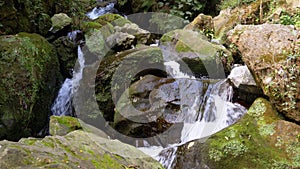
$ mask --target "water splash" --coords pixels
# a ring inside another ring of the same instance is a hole
[[[164,167],[168,169],[172,169],[174,165],[174,161],[176,158],[177,147],[197,139],[206,138],[215,133],[225,128],[234,123],[244,115],[247,110],[242,106],[232,102],[233,92],[233,88],[226,79],[204,80],[197,80],[194,76],[188,75],[180,71],[180,64],[174,61],[169,61],[165,63],[167,73],[168,72],[173,78],[175,78],[180,87],[180,95],[181,113],[176,120],[178,122],[183,122],[183,126],[181,130],[180,142],[170,144],[165,147],[156,146],[144,147],[138,148],[163,164]]]
[[[61,116],[74,116],[74,113],[72,103],[73,96],[74,92],[76,92],[78,88],[80,80],[82,79],[82,75],[84,67],[84,63],[85,61],[84,56],[80,47],[79,45],[78,48],[78,64],[79,62],[78,70],[74,70],[72,79],[67,78],[64,82],[62,86],[59,91],[58,95],[53,104],[51,108],[52,115]]]
[[[98,18],[98,17],[107,13],[108,13],[114,9],[114,5],[116,4],[113,3],[109,3],[107,6],[103,7],[95,7],[92,11],[87,13],[87,16],[91,19],[93,20]]]
[[[178,78],[176,79],[182,78],[197,79],[193,76],[191,76],[187,74],[180,71],[180,64],[175,61],[168,61],[163,64],[166,66],[166,71],[174,78]]]

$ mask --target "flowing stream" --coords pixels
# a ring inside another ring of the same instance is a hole
[[[74,70],[73,74],[73,78],[69,79],[70,78],[65,79],[65,80],[60,89],[58,95],[53,104],[51,108],[52,114],[58,116],[74,116],[73,108],[72,103],[73,95],[76,91],[80,81],[82,78],[82,74],[83,72],[85,59],[80,46],[78,46],[78,56],[79,70]]]
[[[177,148],[179,146],[194,140],[207,137],[227,127],[237,121],[246,111],[244,107],[236,103],[231,102],[233,95],[233,89],[226,80],[210,79],[198,80],[194,77],[181,72],[179,63],[173,61],[165,62],[167,72],[174,78],[176,79],[178,85],[182,88],[185,88],[180,93],[181,116],[176,117],[176,122],[183,122],[183,126],[180,132],[180,140],[175,143],[166,143],[168,146],[151,146],[151,143],[146,142],[139,149],[159,161],[168,169],[172,169],[174,159],[176,158]],[[53,115],[66,115],[73,116],[72,99],[73,95],[79,86],[85,64],[84,56],[79,46],[78,48],[78,58],[79,68],[73,72],[73,79],[66,79],[63,84],[55,101],[52,107]]]
[[[98,18],[100,16],[104,14],[109,13],[109,12],[114,10],[114,5],[116,5],[112,2],[113,3],[109,3],[107,6],[103,7],[96,7],[91,11],[87,13],[87,16],[91,19],[93,20]]]
[[[178,146],[182,145],[194,140],[206,138],[215,133],[225,128],[234,123],[246,113],[246,108],[236,103],[232,103],[233,89],[227,81],[226,79],[211,79],[195,80],[196,78],[188,75],[180,71],[179,67],[179,63],[172,61],[165,63],[168,73],[172,75],[184,90],[180,92],[181,112],[181,116],[177,117],[176,121],[183,122],[183,126],[180,132],[180,140],[176,143],[171,143],[165,147],[159,146],[140,147],[139,149],[148,154],[163,164],[165,168],[171,169],[175,166],[173,162],[176,157],[177,149]]]
[[[137,147],[142,151],[151,156],[163,164],[165,168],[170,169],[174,168],[174,160],[176,156],[178,146],[182,145],[194,140],[207,137],[227,127],[237,121],[246,111],[244,107],[236,103],[232,103],[233,89],[227,81],[226,79],[197,79],[193,76],[181,72],[180,68],[180,64],[175,61],[170,60],[164,62],[167,73],[171,75],[179,86],[180,90],[180,104],[181,114],[173,119],[176,122],[182,122],[183,124],[181,129],[178,133],[180,139],[175,142],[166,143],[165,146],[154,146],[145,141],[142,147]],[[85,65],[85,59],[80,47],[78,45],[78,69],[74,70],[73,74],[73,78],[65,80],[60,89],[58,95],[51,108],[53,115],[62,116],[74,116],[72,101],[74,94],[79,87]],[[87,14],[91,19],[95,19],[113,9],[114,5],[113,3],[106,6],[107,7],[96,8]]]

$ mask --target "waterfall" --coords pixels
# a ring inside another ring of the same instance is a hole
[[[226,79],[198,79],[190,74],[188,66],[181,62],[177,62],[179,57],[167,47],[165,50],[161,48],[163,52],[166,71],[175,81],[179,88],[180,104],[180,113],[172,116],[172,122],[177,123],[183,123],[182,128],[178,131],[179,139],[170,143],[165,143],[164,146],[152,146],[158,144],[152,144],[144,140],[143,147],[138,147],[140,150],[158,160],[165,168],[169,169],[173,168],[176,157],[178,147],[191,141],[198,139],[205,138],[225,128],[234,123],[242,116],[246,113],[246,109],[242,106],[232,102],[233,93],[233,89]],[[52,106],[51,110],[53,115],[61,116],[62,115],[74,115],[72,102],[73,98],[79,87],[83,75],[83,71],[85,64],[85,59],[80,47],[78,45],[78,57],[77,66],[73,73],[73,78],[67,78],[62,85],[57,97]],[[114,9],[114,3],[110,3],[104,7],[96,7],[86,15],[91,19],[95,19],[104,14]],[[74,34],[70,33],[69,37],[74,39]],[[156,44],[152,44],[152,46],[159,46],[159,42]],[[186,71],[181,71],[181,68]]]
[[[91,19],[93,20],[98,18],[100,16],[110,12],[110,11],[114,10],[114,5],[116,5],[112,2],[113,3],[109,3],[107,6],[103,7],[96,7],[91,11],[87,13],[87,16]]]
[[[85,60],[81,49],[79,45],[78,47],[78,60],[77,62],[78,64],[76,68],[78,68],[73,71],[73,78],[67,78],[62,85],[58,93],[58,95],[51,107],[51,109],[52,115],[61,116],[74,116],[72,101],[74,94],[78,89],[80,80],[82,79],[83,70],[85,65],[84,64]],[[110,2],[112,3],[108,3],[105,7],[96,7],[91,11],[87,13],[87,16],[91,19],[95,19],[102,15],[110,12],[115,10],[114,7],[114,2]],[[76,40],[77,34],[81,32],[82,31],[74,30],[76,31],[69,32],[68,35],[69,39],[73,41],[74,43]],[[98,2],[102,2],[104,1],[100,1]]]
[[[168,169],[172,169],[174,160],[176,156],[178,146],[185,144],[193,140],[205,138],[225,128],[234,123],[246,113],[246,108],[236,103],[232,103],[233,89],[226,79],[197,79],[193,76],[188,75],[180,71],[180,64],[174,61],[165,62],[166,70],[181,86],[182,90],[180,91],[181,103],[181,116],[178,116],[176,121],[183,122],[183,126],[181,130],[180,142],[170,144],[166,147],[155,146],[143,147],[139,147],[139,149],[159,161]]]
[[[84,67],[84,63],[85,61],[84,56],[80,47],[79,45],[78,47],[78,61],[79,65],[78,66],[78,70],[74,70],[73,73],[73,78],[71,79],[67,78],[62,85],[62,86],[59,91],[58,95],[53,104],[51,108],[51,111],[53,115],[60,116],[74,116],[73,108],[72,104],[72,100],[74,92],[76,92],[77,89],[79,85],[80,80],[82,79],[82,75]]]

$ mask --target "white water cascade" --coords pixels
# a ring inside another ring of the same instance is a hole
[[[73,73],[73,78],[71,79],[67,78],[64,82],[62,86],[59,91],[58,95],[53,104],[51,108],[52,114],[58,116],[65,116],[67,115],[72,116],[73,114],[73,110],[72,101],[73,95],[76,91],[79,85],[80,80],[82,79],[82,75],[84,67],[84,63],[85,61],[84,56],[80,47],[79,45],[78,48],[78,70],[74,70]]]
[[[167,72],[172,75],[172,77],[176,79],[183,90],[180,92],[181,102],[184,106],[181,107],[181,116],[177,117],[176,121],[183,122],[183,126],[181,130],[180,140],[176,143],[172,143],[165,147],[157,146],[139,147],[140,150],[151,156],[163,164],[164,167],[168,169],[172,169],[174,166],[173,162],[176,157],[177,147],[197,139],[206,138],[215,133],[225,128],[234,123],[246,113],[246,108],[236,103],[232,103],[233,89],[225,79],[218,79],[214,80],[210,79],[202,80],[197,81],[195,77],[186,74],[180,71],[179,63],[174,61],[165,62]],[[193,88],[194,90],[198,88],[199,91],[190,91],[191,86],[200,85]],[[206,91],[201,93],[205,87]]]
[[[205,138],[227,127],[235,122],[246,113],[246,109],[242,106],[236,103],[232,103],[233,89],[224,79],[198,79],[191,75],[182,72],[180,69],[181,64],[174,61],[173,54],[175,53],[170,52],[167,58],[173,58],[165,61],[164,65],[168,74],[175,79],[179,87],[180,103],[181,112],[178,116],[174,116],[173,122],[183,123],[182,128],[178,131],[179,141],[167,143],[163,146],[158,146],[144,141],[143,147],[138,148],[162,163],[165,168],[170,169],[174,168],[174,161],[176,157],[178,146],[182,145],[197,139]],[[78,68],[73,71],[73,78],[65,80],[51,109],[53,115],[61,116],[62,115],[74,115],[72,102],[74,95],[78,89],[83,75],[83,70],[85,66],[85,59],[80,47],[78,45]],[[91,19],[95,19],[104,14],[114,9],[114,4],[111,3],[104,7],[95,8],[86,15]]]
[[[178,146],[182,145],[194,140],[207,137],[227,127],[237,121],[246,111],[244,107],[236,103],[231,102],[233,95],[233,89],[227,81],[223,79],[199,79],[180,71],[180,64],[175,61],[165,61],[166,72],[173,77],[180,88],[179,93],[180,97],[181,113],[175,118],[174,122],[183,122],[183,126],[179,132],[180,137],[178,142],[165,143],[168,146],[154,146],[146,142],[143,147],[137,147],[145,153],[151,156],[163,164],[165,168],[169,169],[173,168]],[[80,47],[78,47],[78,56],[77,69],[74,70],[72,79],[66,79],[63,84],[55,101],[52,107],[52,111],[53,115],[74,115],[73,110],[72,101],[74,94],[78,88],[83,75],[83,70],[85,66],[85,59]]]
[[[105,14],[114,9],[114,5],[116,5],[112,2],[113,3],[109,3],[107,6],[103,7],[96,7],[91,11],[88,13],[87,14],[88,17],[93,20],[98,18],[100,16]]]
[[[57,97],[52,105],[51,109],[52,115],[61,116],[65,116],[67,115],[72,116],[74,115],[73,110],[72,100],[75,93],[79,86],[79,83],[82,78],[82,74],[83,72],[85,59],[80,47],[79,45],[78,48],[78,59],[77,63],[80,64],[77,66],[79,70],[74,70],[73,73],[73,78],[66,78],[60,89]],[[108,3],[105,7],[96,7],[91,11],[86,14],[89,18],[93,20],[98,18],[100,16],[110,12],[110,11],[114,10],[114,2],[110,2],[112,3]],[[68,37],[73,41],[75,41],[76,35],[79,31],[68,32]],[[98,1],[101,2],[103,1]]]

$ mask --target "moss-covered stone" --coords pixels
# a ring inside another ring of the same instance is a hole
[[[0,119],[1,117],[0,126],[1,130],[0,137],[12,140],[16,140],[21,137],[33,135],[41,130],[45,126],[50,109],[56,90],[57,79],[59,76],[59,69],[57,57],[53,46],[47,42],[44,38],[37,34],[19,33],[21,34],[0,37],[0,72],[1,76],[0,91]]]
[[[70,38],[66,36],[62,36],[57,39],[52,43],[54,46],[57,52],[58,59],[60,64],[60,71],[64,77],[69,78],[73,75],[73,71],[76,61],[78,57],[77,55],[78,53],[78,47],[75,43],[74,41],[70,40]]]
[[[1,155],[0,160],[1,169],[20,168],[69,168],[67,169],[82,168],[109,169],[113,168],[118,169],[130,168],[130,166],[137,166],[138,168],[149,169],[163,169],[163,167],[156,161],[139,150],[132,146],[122,143],[117,140],[111,140],[100,137],[96,135],[79,130],[70,133],[65,136],[48,136],[42,139],[31,138],[27,139],[22,139],[18,142],[0,141],[0,151]]]
[[[212,168],[283,168],[299,167],[299,141],[297,140],[297,136],[300,132],[300,127],[295,124],[281,120],[277,113],[269,102],[265,99],[259,98],[253,104],[246,115],[235,124],[213,135],[204,142],[196,141],[193,147],[189,149],[187,145],[180,147],[180,151],[185,155],[180,155],[178,158],[177,168],[194,163],[192,167],[198,164],[206,165]],[[192,160],[187,163],[183,163],[183,158],[193,159]],[[201,157],[198,159],[192,158],[197,155]]]
[[[154,69],[164,70],[163,62],[162,53],[160,49],[156,47],[147,47],[145,48],[135,49],[122,52],[115,55],[108,56],[102,60],[99,67],[96,78],[96,89],[95,87],[96,94],[96,98],[99,105],[100,110],[105,113],[104,116],[108,121],[113,121],[114,115],[114,107],[115,109],[114,101],[116,103],[124,91],[130,86],[130,82],[135,79],[138,75],[142,76],[146,74],[139,74],[149,68]]]
[[[224,46],[214,44],[209,42],[206,37],[202,33],[189,30],[182,30],[178,29],[180,30],[175,30],[167,33],[162,36],[161,40],[161,44],[167,46],[173,46],[174,44],[175,51],[179,53],[179,57],[178,58],[183,60],[189,67],[192,72],[197,76],[208,76],[212,78],[221,78],[225,77],[225,73],[229,73],[234,60],[233,59],[230,52],[223,47]]]
[[[116,14],[105,14],[101,16],[94,21],[95,22],[99,23],[103,25],[107,24],[105,23],[110,23],[114,25],[115,26],[123,26],[127,23],[131,23],[131,22],[120,15]]]
[[[60,14],[56,14],[52,17],[51,18],[52,26],[51,30],[52,32],[56,32],[62,29],[66,26],[70,25],[72,23],[72,19],[67,15],[63,13],[58,13]]]
[[[65,135],[70,132],[75,130],[82,129],[81,125],[78,119],[73,117],[67,116],[51,116],[50,119],[50,134],[53,135],[61,135],[61,136]]]
[[[91,29],[99,29],[103,27],[104,26],[123,26],[127,23],[131,23],[131,22],[120,15],[116,14],[112,14],[108,13],[100,16],[95,20],[94,21],[84,22],[82,26],[83,31],[88,32],[90,28]]]

